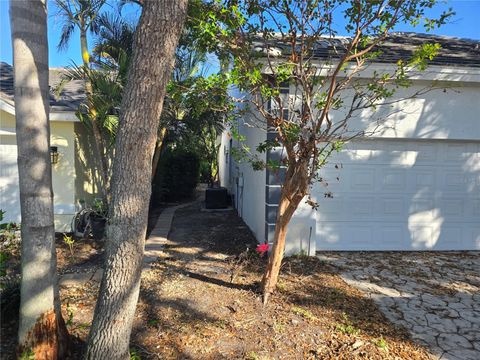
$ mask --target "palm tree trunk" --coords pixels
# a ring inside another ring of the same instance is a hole
[[[142,14],[135,34],[134,53],[122,102],[120,119],[116,142],[112,181],[112,203],[107,235],[105,268],[87,347],[86,359],[129,359],[129,339],[139,292],[151,189],[152,158],[167,84],[173,67],[175,50],[182,30],[186,14],[187,0],[145,0]]]
[[[108,161],[105,149],[106,148],[100,125],[97,120],[97,113],[93,105],[89,104],[88,108],[89,114],[89,118],[91,122],[93,135],[95,143],[94,145],[98,158],[101,178],[103,183],[102,194],[107,200],[109,203],[109,190]],[[80,29],[80,39],[81,51],[84,68],[87,73],[87,77],[85,83],[85,88],[87,96],[87,100],[93,93],[92,83],[89,79],[90,65],[90,59],[87,40],[87,31],[84,29]]]
[[[21,261],[22,270],[21,287],[20,320],[18,335],[19,353],[33,352],[35,359],[51,359],[64,358],[68,349],[68,335],[61,313],[57,281],[52,182],[52,172],[50,158],[49,104],[47,18],[46,0],[25,1],[16,0],[10,2],[10,11],[13,46],[15,102],[20,198],[22,221],[21,234],[22,238]]]

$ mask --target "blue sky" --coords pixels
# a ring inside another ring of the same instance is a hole
[[[437,6],[438,7],[428,15],[433,17],[449,7],[452,7],[456,14],[450,23],[432,32],[435,34],[460,37],[480,40],[480,26],[479,22],[480,8],[480,0],[451,0],[444,1]],[[74,62],[81,63],[79,39],[77,34],[74,35],[68,49],[62,52],[58,52],[56,47],[58,43],[60,36],[61,23],[55,15],[55,10],[53,5],[49,3],[49,9],[50,13],[48,23],[49,28],[48,32],[49,40],[49,63],[51,67],[56,67],[70,65]],[[9,4],[9,0],[0,0],[0,60],[12,64],[11,36],[8,10]],[[135,6],[130,6],[123,9],[123,14],[128,18],[134,18],[139,15],[139,9]],[[403,25],[395,29],[399,31],[417,31],[422,32],[420,28],[416,29],[406,25]]]
[[[60,52],[56,50],[60,37],[62,24],[56,13],[56,9],[51,0],[48,0],[48,9],[49,13],[48,20],[49,61],[50,67],[58,67],[70,65],[74,62],[81,65],[80,42],[78,32],[72,36],[68,49]],[[9,16],[9,0],[0,0],[0,60],[12,64],[11,34]],[[126,5],[122,10],[122,15],[126,18],[132,20],[139,17],[140,11],[138,5]],[[117,11],[115,0],[111,0],[106,6],[112,8]],[[90,39],[90,47],[93,41]]]

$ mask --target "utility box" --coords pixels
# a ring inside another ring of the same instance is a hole
[[[205,195],[205,209],[223,209],[228,207],[228,194],[227,189],[223,187],[217,188],[207,188]]]

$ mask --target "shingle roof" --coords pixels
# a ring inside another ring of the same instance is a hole
[[[54,91],[55,87],[60,83],[63,70],[65,69],[59,68],[51,68],[49,74],[50,100],[50,112],[56,112],[67,111],[71,112],[77,110],[80,104],[85,98],[84,82],[80,80],[71,81],[64,86],[59,96],[55,96]],[[5,62],[0,62],[0,99],[4,100],[14,106],[14,94],[13,71],[13,67]]]
[[[399,32],[389,34],[385,41],[374,50],[381,50],[381,54],[371,62],[384,63],[393,63],[401,59],[406,60],[410,59],[416,49],[423,44],[432,43],[437,43],[442,46],[435,58],[428,63],[434,65],[459,67],[480,67],[480,40],[475,40],[435,35],[412,33],[403,33]],[[345,47],[351,39],[347,37],[342,37],[332,38],[326,37],[318,42],[313,50],[313,55],[318,58],[325,59],[333,59],[337,58],[345,53]],[[290,55],[290,48],[274,38],[273,38],[270,44],[270,51],[274,50],[279,55]],[[254,47],[256,51],[263,51],[264,43],[260,40],[253,43]]]

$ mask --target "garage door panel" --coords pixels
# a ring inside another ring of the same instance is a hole
[[[372,251],[379,250],[403,250],[407,251],[418,250],[463,250],[467,247],[471,247],[473,242],[480,249],[480,228],[474,228],[466,231],[464,227],[457,224],[443,224],[443,225],[423,223],[403,224],[393,223],[373,224],[369,225],[362,222],[352,222],[348,224],[344,222],[317,223],[317,236],[322,236],[324,240],[316,250],[348,250],[355,251],[368,250]]]
[[[347,185],[350,178],[349,175],[350,171],[347,169],[337,169],[333,167],[327,169],[322,171],[320,175],[323,182],[315,184],[316,190],[320,192],[333,192],[341,190]]]
[[[470,201],[472,210],[471,214],[477,218],[478,220],[480,217],[480,199],[473,199]]]
[[[378,182],[380,183],[383,190],[392,191],[407,191],[407,171],[404,169],[383,169],[380,171],[378,171],[379,177]]]
[[[330,177],[341,175],[339,180],[321,191],[317,185],[313,191],[321,205],[317,213],[317,250],[443,250],[480,249],[480,198],[480,144],[474,142],[391,140],[385,139],[348,144],[347,155],[340,158],[349,158],[351,163],[343,163],[339,169],[334,168],[335,158],[321,171]],[[323,195],[327,188],[332,192],[333,199],[325,199]]]
[[[435,250],[459,250],[463,249],[468,242],[465,241],[462,227],[453,225],[451,226],[447,224],[442,227],[437,243],[435,245]]]
[[[405,237],[404,233],[405,229],[400,225],[384,225],[381,231],[381,237],[380,239],[382,244],[384,244],[385,248],[400,248],[404,246],[403,241]]]
[[[350,211],[351,215],[357,217],[367,217],[371,218],[373,214],[374,210],[374,198],[365,196],[354,196],[349,199],[349,203],[351,204]]]
[[[422,188],[426,188],[432,190],[436,188],[437,184],[436,180],[437,178],[435,169],[417,168],[416,167],[416,171],[409,174],[409,188],[416,190]]]
[[[478,249],[480,249],[480,227],[476,226],[475,226],[469,231],[468,244],[474,244],[475,247],[473,248]]]
[[[356,167],[352,167],[351,171],[352,175],[350,175],[350,189],[357,191],[370,191],[370,192],[375,190],[375,169],[372,168],[368,169]]]
[[[477,157],[478,155],[478,146],[474,144],[464,143],[454,143],[452,144],[448,144],[443,147],[442,158],[445,162],[455,164],[459,162],[464,162]]]
[[[340,221],[338,222],[318,223],[317,234],[321,236],[325,239],[324,246],[316,250],[346,250],[345,245],[348,241],[348,250],[399,250],[405,248],[404,237],[405,227],[394,223],[385,223],[380,226],[363,222],[353,222],[348,224]]]
[[[388,197],[388,196],[381,199],[380,202],[381,208],[379,212],[386,217],[394,217],[398,218],[404,216],[405,216],[406,212],[405,201],[402,197]]]
[[[458,218],[459,220],[463,219],[465,211],[464,212],[464,207],[465,203],[462,199],[458,198],[445,198],[440,201],[440,207],[442,210],[442,215],[450,217]]]
[[[419,143],[415,145],[416,157],[416,164],[418,165],[425,164],[429,164],[436,163],[438,159],[438,148],[437,144],[433,143]]]

